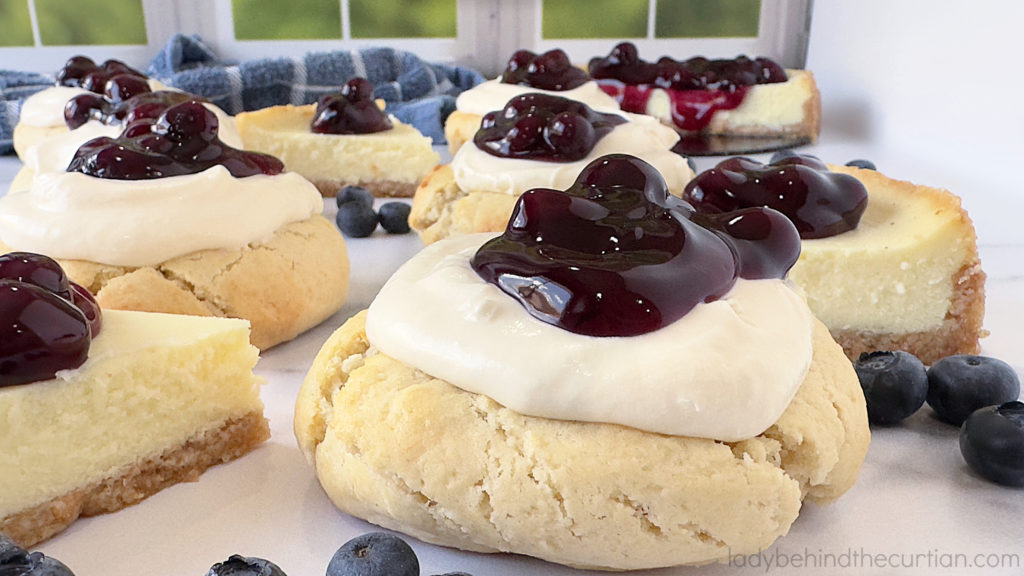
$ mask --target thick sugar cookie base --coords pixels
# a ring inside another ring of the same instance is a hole
[[[478,552],[512,552],[576,567],[620,570],[715,562],[764,549],[787,532],[806,498],[819,504],[836,499],[854,483],[870,439],[863,396],[849,361],[819,323],[815,330],[813,364],[800,390],[782,417],[760,436],[734,443],[660,435],[614,425],[551,420],[520,415],[483,396],[464,391],[371,349],[364,331],[365,313],[358,314],[337,330],[320,351],[300,391],[296,405],[295,428],[300,447],[314,465],[324,489],[340,510],[429,542]]]

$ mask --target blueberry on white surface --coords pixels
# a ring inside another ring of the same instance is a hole
[[[410,227],[408,222],[408,218],[411,211],[411,206],[404,202],[393,201],[383,203],[378,210],[378,219],[381,226],[386,232],[393,234],[405,234],[410,232]]]
[[[898,423],[915,412],[924,404],[928,389],[927,370],[918,358],[906,352],[900,351],[877,351],[869,353],[863,353],[853,364],[864,393],[870,422],[885,425]]]
[[[330,561],[326,572],[326,576],[419,576],[419,562],[413,549],[401,538],[385,532],[370,532],[353,538],[340,547]]]
[[[982,407],[1001,404],[1017,399],[1020,393],[1020,382],[1016,373],[1010,365],[995,358],[971,355],[955,355],[941,359],[928,369],[928,388],[927,402],[942,420],[958,426],[962,424],[972,412]]]
[[[861,169],[876,170],[876,166],[872,161],[865,159],[853,159],[846,163],[846,166],[861,168]]]
[[[6,536],[0,534],[0,576],[74,576],[73,572],[64,564],[39,552],[30,553],[16,544]]]
[[[976,473],[989,480],[1003,485],[1019,487],[1024,486],[1024,403],[1017,401],[1011,401],[998,406],[990,406],[977,410],[968,417],[961,428],[959,440],[961,452],[966,462]]]
[[[354,238],[363,238],[371,235],[378,225],[378,217],[371,204],[367,205],[360,201],[350,201],[339,205],[336,217],[336,224],[344,236]]]
[[[335,198],[336,204],[339,208],[343,204],[354,201],[362,203],[368,206],[372,207],[374,202],[374,197],[366,188],[359,186],[349,185],[341,188],[338,192]]]
[[[786,158],[797,156],[799,155],[799,152],[791,149],[782,149],[784,150],[779,150],[773,153],[768,162],[769,164],[773,164],[777,162]]]
[[[265,559],[254,557],[245,557],[236,554],[229,557],[226,561],[212,565],[206,576],[286,576],[284,572],[275,564]]]

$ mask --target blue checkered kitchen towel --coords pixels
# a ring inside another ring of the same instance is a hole
[[[350,78],[360,76],[366,78],[375,85],[375,97],[387,101],[387,110],[403,122],[411,124],[438,143],[444,143],[443,122],[454,107],[455,96],[485,80],[480,73],[465,67],[427,63],[414,54],[385,47],[310,53],[301,58],[268,58],[233,64],[222,61],[196,36],[176,35],[151,62],[146,73],[166,84],[204,97],[231,114],[282,104],[302,105],[314,102],[323,94],[337,90]],[[0,70],[0,154],[12,152],[12,136],[22,101],[34,92],[54,85],[52,76]]]

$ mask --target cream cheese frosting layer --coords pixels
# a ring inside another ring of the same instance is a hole
[[[461,147],[453,158],[451,165],[456,183],[460,189],[470,192],[494,192],[518,196],[531,188],[567,189],[590,162],[604,155],[622,153],[633,155],[653,165],[664,177],[670,191],[681,191],[693,175],[684,157],[669,150],[679,140],[679,133],[651,117],[620,112],[629,120],[615,127],[612,131],[599,140],[589,154],[579,161],[565,163],[497,157],[483,151],[471,143]]]
[[[571,90],[561,91],[543,90],[521,85],[503,83],[499,77],[485,82],[469,90],[460,93],[456,100],[456,107],[459,111],[483,116],[489,112],[502,109],[511,98],[528,93],[539,93],[548,94],[582,102],[599,112],[620,112],[620,107],[616,100],[601,90],[597,82],[591,80]]]
[[[634,337],[590,337],[572,333],[534,319],[517,302],[478,276],[469,265],[470,258],[491,233],[455,236],[428,246],[399,269],[385,285],[369,308],[365,330],[373,348],[467,391],[483,394],[520,413],[545,418],[612,423],[658,433],[734,441],[755,436],[773,424],[788,406],[810,366],[812,351],[812,316],[801,295],[783,280],[738,280],[734,288],[719,301],[699,304],[685,317],[657,331]]]
[[[43,253],[58,259],[78,259],[120,266],[155,265],[173,258],[204,249],[235,249],[269,238],[281,225],[306,219],[323,211],[322,197],[315,187],[299,175],[292,173],[235,178],[222,166],[215,166],[198,174],[136,181],[102,179],[75,172],[37,174],[29,190],[12,192],[0,199],[0,240],[16,249]]]

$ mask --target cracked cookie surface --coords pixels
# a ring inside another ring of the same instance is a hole
[[[132,268],[79,260],[59,260],[70,279],[89,289],[103,308],[241,318],[251,321],[251,344],[263,350],[293,338],[323,321],[342,306],[348,293],[349,262],[344,239],[327,218],[317,215],[309,219],[284,225],[264,242],[253,243],[238,250],[206,250],[189,254],[152,266]],[[0,253],[10,251],[0,242]]]
[[[734,443],[655,434],[615,425],[550,420],[518,414],[481,395],[466,392],[372,349],[364,332],[365,313],[359,313],[336,331],[319,352],[298,396],[295,418],[296,437],[327,493],[339,509],[385,527],[401,531],[425,541],[480,552],[512,552],[579,567],[620,570],[712,562],[764,549],[789,530],[805,498],[824,504],[838,497],[854,483],[870,440],[863,397],[851,365],[822,325],[815,323],[814,362],[798,394],[782,417],[760,436]]]

